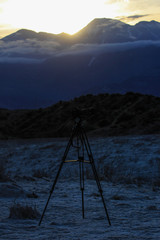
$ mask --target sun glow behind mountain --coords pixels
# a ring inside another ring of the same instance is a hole
[[[8,0],[4,1],[1,14],[1,23],[2,21],[6,24],[10,24],[14,28],[24,28],[31,29],[37,31],[42,31],[46,32],[55,33],[65,32],[71,34],[75,33],[96,17],[103,17],[114,18],[118,13],[117,5],[113,4],[106,4],[106,0],[70,0]]]
[[[45,32],[56,33],[67,32],[65,33],[73,34],[81,29],[85,26],[91,21],[95,18],[115,18],[123,21],[130,24],[134,24],[138,22],[143,20],[148,21],[153,20],[160,21],[160,15],[159,17],[160,7],[160,0],[143,0],[141,1],[137,0],[133,1],[129,0],[0,0],[0,37],[4,36],[19,29],[24,28],[40,32],[40,31]]]

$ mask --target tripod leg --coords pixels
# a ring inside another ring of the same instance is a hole
[[[83,220],[85,216],[84,215],[84,189],[80,190],[82,191],[82,214]]]
[[[73,138],[77,131],[76,128],[73,130],[73,132],[70,138],[64,153],[60,166],[55,179],[51,189],[50,191],[50,195],[49,196],[46,204],[42,214],[39,222],[39,226],[40,226],[44,216],[46,210],[50,199],[53,192],[58,179],[60,173],[63,166],[63,164],[66,158],[71,145],[72,145]]]
[[[48,205],[49,201],[51,197],[52,193],[50,191],[50,194],[44,209],[42,214],[38,225],[40,226],[43,218]]]
[[[81,133],[80,133],[77,138],[77,146],[79,146],[78,151],[79,168],[80,180],[80,188],[81,192],[82,204],[82,217],[84,220],[84,147],[83,142],[81,138]],[[80,149],[82,152],[82,156],[80,156]],[[80,144],[81,142],[81,146]]]
[[[83,161],[82,164],[82,202],[83,206],[82,204],[83,208],[83,219],[84,217],[84,163]],[[84,161],[84,159],[82,160]]]
[[[80,186],[82,198],[82,216],[84,220],[84,169],[83,162],[79,162],[80,176]]]
[[[62,161],[57,174],[51,189],[50,192],[48,199],[42,214],[41,217],[41,218],[39,222],[39,226],[40,226],[43,218],[48,205],[49,201],[54,190],[56,184],[61,170],[64,162],[64,160]]]
[[[103,195],[103,191],[101,187],[101,186],[97,172],[96,168],[95,167],[95,163],[94,165],[93,159],[91,159],[91,163],[93,172],[95,176],[95,178],[99,192],[101,196],[102,201],[105,211],[108,221],[108,222],[111,227],[111,224],[108,212],[106,206]]]
[[[91,149],[89,143],[87,136],[82,128],[83,135],[81,136],[83,136],[83,140],[85,145],[88,156],[92,167],[93,172],[97,185],[102,201],[105,211],[108,221],[109,225],[111,226],[111,224],[108,212],[106,206],[103,195],[103,191],[100,183],[97,171],[95,166],[93,157]]]

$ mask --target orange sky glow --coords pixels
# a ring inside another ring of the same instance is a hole
[[[153,20],[160,21],[160,1],[158,0],[90,0],[0,0],[0,38],[8,34],[22,28],[30,29],[38,32],[40,31],[54,33],[58,33],[65,32],[71,34],[75,33],[85,26],[91,21],[95,18],[112,18],[120,20],[130,24],[134,24],[140,21],[148,21]]]

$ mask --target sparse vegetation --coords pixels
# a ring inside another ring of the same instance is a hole
[[[115,194],[117,195],[113,195],[112,198],[114,200],[124,200],[126,198],[123,196],[119,195]]]
[[[148,205],[147,210],[156,211],[157,211],[157,207],[153,205],[150,206],[149,207]]]
[[[83,116],[86,131],[90,131],[95,135],[102,135],[109,136],[116,135],[139,134],[154,134],[160,133],[160,98],[152,96],[129,92],[123,95],[119,94],[100,94],[95,96],[90,94],[76,98],[67,102],[61,101],[47,108],[42,108],[35,110],[14,110],[0,109],[0,138],[25,138],[58,137],[64,137],[70,135],[71,130],[74,122],[73,119],[73,110],[76,108],[85,109]]]
[[[49,176],[46,170],[44,169],[36,169],[35,171],[34,169],[33,176],[34,177],[41,178],[46,177],[47,178]]]

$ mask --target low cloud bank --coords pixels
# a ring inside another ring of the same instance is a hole
[[[109,52],[113,52],[126,51],[132,49],[149,47],[150,46],[160,47],[160,41],[144,40],[140,41],[130,42],[120,43],[116,43],[94,44],[76,44],[72,46],[69,50],[63,51],[63,53],[60,53],[56,55],[58,56],[83,54],[91,54],[98,55]]]
[[[88,54],[96,56],[102,54],[110,52],[114,52],[125,51],[132,49],[149,47],[150,46],[160,47],[160,41],[145,40],[130,42],[121,43],[89,44],[76,44],[66,48],[57,42],[51,41],[39,41],[35,39],[28,39],[24,41],[21,40],[9,42],[0,41],[0,63],[4,62],[15,63],[38,63],[46,60],[51,57],[60,57],[70,55],[83,55]]]
[[[16,61],[21,62],[19,61],[26,62],[36,62],[41,61],[56,54],[61,51],[61,46],[59,43],[52,41],[38,41],[35,39],[28,39],[26,40],[20,40],[8,42],[0,41],[0,62],[18,62]]]

